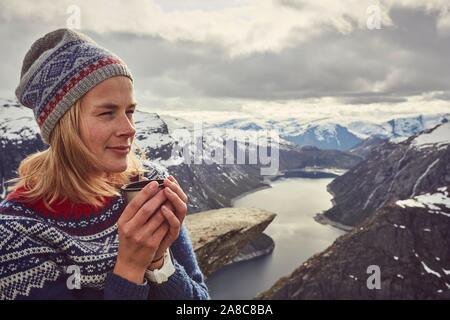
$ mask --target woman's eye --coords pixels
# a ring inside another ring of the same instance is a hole
[[[113,115],[113,112],[111,111],[109,112],[105,112],[100,114],[100,116],[107,115]],[[133,114],[134,112],[134,110],[130,110],[130,111],[125,112],[128,114]]]

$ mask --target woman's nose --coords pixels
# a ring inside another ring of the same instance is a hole
[[[127,115],[123,116],[125,117],[121,117],[120,124],[116,127],[120,130],[118,130],[118,135],[121,136],[127,136],[132,137],[134,136],[136,132],[133,121],[129,119]]]

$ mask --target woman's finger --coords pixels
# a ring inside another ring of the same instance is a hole
[[[177,180],[176,180],[174,176],[170,175],[169,175],[168,179],[177,184],[178,185],[180,185]]]
[[[169,230],[169,225],[164,221],[153,233],[149,238],[147,244],[150,247],[155,248],[155,253],[156,255],[162,242]]]
[[[178,237],[181,226],[181,224],[179,220],[173,211],[169,209],[165,204],[161,208],[164,216],[169,224],[170,227],[169,232],[173,241],[177,239]]]
[[[157,182],[151,182],[145,186],[127,206],[126,206],[119,219],[119,223],[125,223],[132,219],[143,205],[159,191],[158,184]]]
[[[146,202],[138,211],[132,219],[127,222],[128,228],[132,231],[136,231],[140,229],[150,218],[153,214],[157,212],[157,211],[163,203],[167,201],[167,196],[163,191],[159,192]]]
[[[185,202],[181,200],[179,196],[169,188],[165,188],[164,191],[167,197],[175,208],[175,211],[178,218],[181,222],[183,221],[185,216],[187,212],[187,206]]]
[[[136,238],[138,239],[142,239],[151,237],[155,232],[165,221],[165,217],[163,213],[159,210],[149,219],[149,220],[146,224],[141,227],[137,232],[136,230]]]
[[[175,209],[170,200],[168,200],[163,204],[166,206],[171,210],[174,212],[175,212]]]
[[[161,223],[165,221],[165,217],[161,209],[163,207],[161,206],[153,216],[151,216],[142,229],[143,229],[146,234],[150,234],[156,230],[160,224]],[[171,210],[173,211],[175,210],[170,200],[166,200],[163,204]]]
[[[172,235],[168,232],[167,232],[160,244],[160,245],[154,257],[158,256],[158,257],[162,255],[169,246],[175,241],[178,236],[174,239],[172,239]],[[170,201],[166,201],[164,205],[170,209],[172,211],[172,215],[174,211],[175,212],[172,204]],[[162,215],[165,222],[166,220],[161,207],[161,217]],[[168,223],[165,224],[169,225]]]
[[[177,194],[183,202],[187,203],[188,199],[187,195],[184,192],[178,184],[174,182],[167,179],[164,180],[164,185],[169,188]]]

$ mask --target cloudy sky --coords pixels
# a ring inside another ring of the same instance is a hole
[[[110,0],[64,1],[1,0],[0,5],[0,40],[2,44],[0,64],[0,98],[12,98],[18,82],[22,59],[33,41],[50,31],[63,27],[77,28],[123,58],[134,74],[136,95],[142,108],[161,112],[168,111],[174,114],[184,114],[208,110],[210,115],[221,117],[267,113],[272,116],[313,114],[317,115],[364,116],[378,119],[420,113],[450,112],[450,2],[446,0],[388,0],[384,1],[370,0],[240,0],[132,0],[126,1]]]

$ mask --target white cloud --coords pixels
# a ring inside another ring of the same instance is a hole
[[[445,36],[450,30],[449,0],[414,1],[410,0],[320,0],[246,0],[191,1],[161,0],[99,0],[23,1],[1,0],[0,5],[0,23],[7,23],[6,28],[2,25],[0,36],[3,42],[10,42],[9,50],[3,52],[0,67],[4,74],[18,75],[22,58],[32,41],[47,31],[65,26],[67,8],[75,3],[81,10],[81,31],[91,34],[95,40],[120,55],[131,66],[136,76],[136,90],[145,106],[162,110],[206,110],[217,109],[249,112],[254,110],[272,112],[273,116],[288,116],[291,112],[312,119],[322,116],[356,116],[366,112],[369,117],[391,117],[396,114],[426,113],[441,112],[449,106],[446,101],[433,99],[450,99],[448,68],[444,68],[448,55]],[[367,7],[380,4],[383,31],[367,31]],[[0,90],[13,91],[16,80],[5,77],[0,80]],[[432,91],[443,91],[435,97]],[[308,99],[308,97],[337,97]],[[224,111],[213,116],[224,116]],[[424,92],[430,95],[418,96]]]
[[[162,1],[138,0],[121,1],[117,0],[63,0],[59,1],[49,0],[36,1],[30,0],[17,1],[7,0],[2,3],[0,15],[5,19],[10,20],[17,16],[42,19],[48,23],[65,21],[68,17],[67,8],[74,4],[81,8],[81,27],[82,31],[109,32],[127,32],[159,36],[170,41],[190,40],[200,42],[209,42],[222,44],[233,55],[268,51],[277,52],[293,44],[308,40],[316,36],[328,28],[333,28],[343,33],[350,33],[356,28],[365,28],[368,17],[367,8],[379,2],[375,0],[347,0],[343,1],[325,0],[298,1],[294,0],[260,0],[234,1],[228,6],[219,1],[216,7],[195,1],[193,6],[180,5],[180,10],[176,10],[176,6],[171,0],[169,5],[161,5]],[[428,10],[438,10],[442,11],[441,27],[446,29],[448,16],[444,14],[447,4],[442,0],[432,0],[426,4]],[[392,25],[388,14],[396,0],[380,1],[382,24],[385,27]],[[401,5],[408,7],[425,6],[419,1],[402,0]]]
[[[443,113],[450,113],[450,101],[438,100],[429,100],[428,95],[411,97],[404,102],[398,103],[394,107],[389,103],[374,103],[369,105],[345,104],[334,98],[322,98],[282,101],[260,101],[212,99],[184,100],[171,103],[166,99],[164,103],[169,103],[161,107],[146,108],[146,100],[142,99],[141,105],[144,109],[164,115],[169,115],[182,118],[186,120],[201,119],[206,123],[212,123],[241,118],[284,120],[290,118],[298,119],[300,123],[315,121],[336,122],[342,124],[362,120],[380,123],[394,118],[424,115],[433,115]],[[204,106],[204,108],[192,108],[193,105],[198,106]]]

